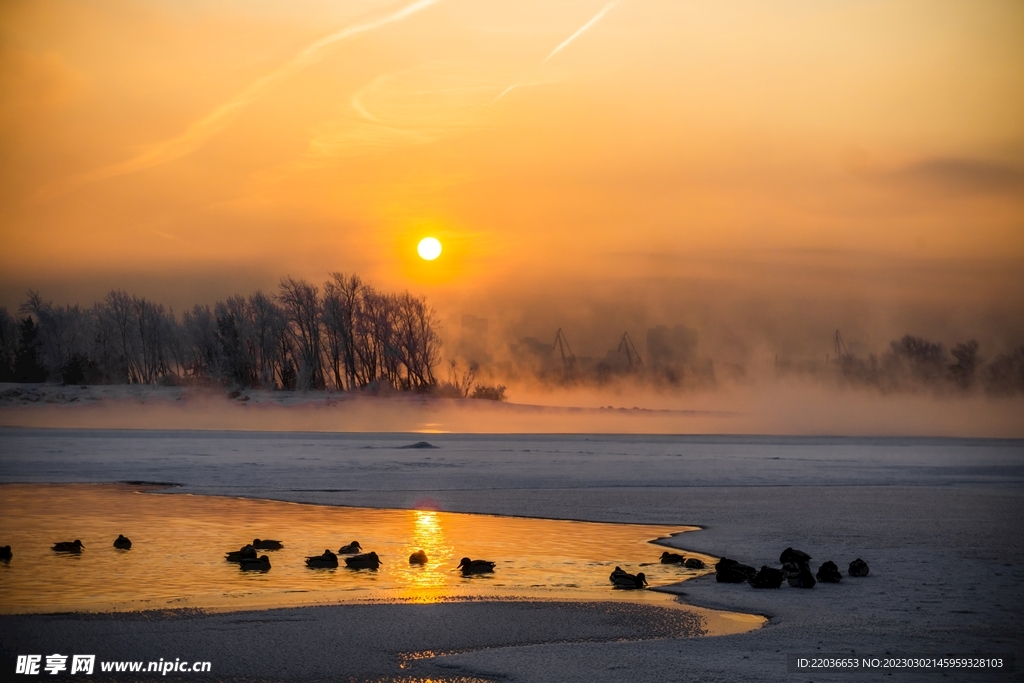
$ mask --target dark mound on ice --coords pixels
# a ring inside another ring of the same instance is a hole
[[[435,449],[439,447],[433,445],[425,441],[421,441],[414,444],[411,444],[398,447],[404,449]]]

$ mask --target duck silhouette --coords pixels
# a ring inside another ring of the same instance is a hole
[[[283,549],[283,543],[277,540],[263,540],[256,538],[251,545],[257,550],[262,550],[273,551]]]
[[[113,542],[113,547],[118,549],[125,550],[130,550],[132,546],[132,541],[123,535],[119,535]]]
[[[72,542],[58,542],[52,546],[52,550],[57,552],[74,553],[76,554],[81,552],[84,546],[80,540],[77,539]]]
[[[353,569],[372,569],[376,570],[382,563],[376,552],[371,552],[350,557],[345,559],[346,567]]]
[[[11,546],[8,545],[0,547],[0,561],[8,562],[12,559],[13,555],[12,551]]]
[[[251,545],[245,545],[240,550],[228,552],[225,557],[226,561],[239,563],[245,560],[253,560],[258,559],[255,548]]]
[[[610,577],[611,581],[616,588],[635,589],[643,589],[647,584],[645,574],[641,572],[634,575],[626,572],[617,567],[618,572],[613,572]]]
[[[271,565],[268,556],[263,555],[256,559],[244,559],[239,563],[241,571],[270,571]]]
[[[464,576],[473,574],[492,573],[497,563],[480,559],[472,560],[468,557],[463,557],[458,566]]]
[[[337,555],[328,549],[325,549],[324,553],[320,556],[306,557],[306,564],[308,568],[337,568],[339,564]]]
[[[666,564],[684,564],[686,559],[683,555],[664,551],[660,559],[661,563]]]
[[[357,541],[353,541],[348,544],[341,547],[338,552],[340,554],[356,554],[361,552],[362,550],[360,543]]]
[[[698,558],[691,557],[685,559],[685,567],[692,569],[701,569],[705,568],[705,563]]]
[[[425,565],[428,560],[426,553],[422,550],[418,550],[410,555],[409,562],[410,564],[419,565]]]

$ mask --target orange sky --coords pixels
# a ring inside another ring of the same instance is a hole
[[[621,287],[644,302],[644,323],[675,321],[680,278],[694,297],[736,302],[769,288],[782,301],[819,290],[823,301],[890,302],[885,320],[912,320],[921,299],[952,296],[964,311],[982,311],[997,328],[1024,308],[1024,9],[1020,2],[742,1],[704,3],[670,0],[336,2],[7,0],[0,7],[0,302],[14,307],[30,286],[59,301],[88,303],[117,285],[180,307],[274,285],[284,273],[322,281],[330,270],[356,271],[379,286],[425,294],[447,315],[533,310],[539,335],[562,314],[535,314],[554,298],[573,311],[600,294],[617,311]],[[414,244],[427,233],[441,238],[446,252],[431,265],[417,259]]]

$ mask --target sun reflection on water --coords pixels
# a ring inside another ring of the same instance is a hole
[[[415,510],[410,512],[413,524],[410,544],[406,546],[407,556],[421,549],[427,556],[427,563],[422,565],[408,564],[404,570],[408,573],[407,587],[400,592],[401,598],[418,602],[435,602],[443,598],[443,590],[450,578],[452,572],[454,549],[446,540],[442,522],[437,512],[429,510]]]
[[[492,598],[665,602],[668,596],[647,591],[613,591],[607,577],[615,565],[646,573],[652,585],[668,585],[703,573],[657,562],[662,550],[649,541],[688,529],[683,527],[606,524],[451,513],[427,509],[441,504],[425,498],[415,511],[321,506],[259,500],[144,492],[122,485],[59,485],[9,484],[0,491],[0,540],[14,548],[13,561],[0,564],[0,613],[181,608],[225,609],[372,601],[437,602],[442,600]],[[304,559],[358,539],[365,552],[376,551],[384,564],[377,570],[309,569]],[[269,572],[243,572],[223,556],[256,538],[282,539],[285,548],[267,553],[272,566]],[[496,562],[495,573],[464,578],[456,564],[464,556]],[[81,538],[86,548],[81,554],[64,556],[49,550],[53,542]],[[131,551],[115,550],[111,544],[120,532],[133,540]],[[426,565],[410,565],[409,556],[420,549],[429,557]]]

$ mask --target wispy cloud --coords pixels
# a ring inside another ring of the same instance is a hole
[[[330,46],[354,36],[377,29],[404,19],[441,1],[439,0],[418,0],[387,15],[348,26],[310,44],[284,65],[259,78],[238,94],[214,109],[204,117],[192,123],[180,135],[153,144],[132,159],[59,180],[41,189],[37,196],[40,199],[48,199],[65,193],[77,187],[108,178],[130,174],[182,158],[199,148],[225,128],[240,111],[264,94],[270,88],[300,71],[322,60]]]
[[[565,40],[557,46],[541,61],[540,66],[542,66],[600,20],[612,9],[623,0],[612,0],[587,22]],[[522,80],[511,85],[504,90],[492,101],[492,105],[496,103],[507,94],[522,84]]]

